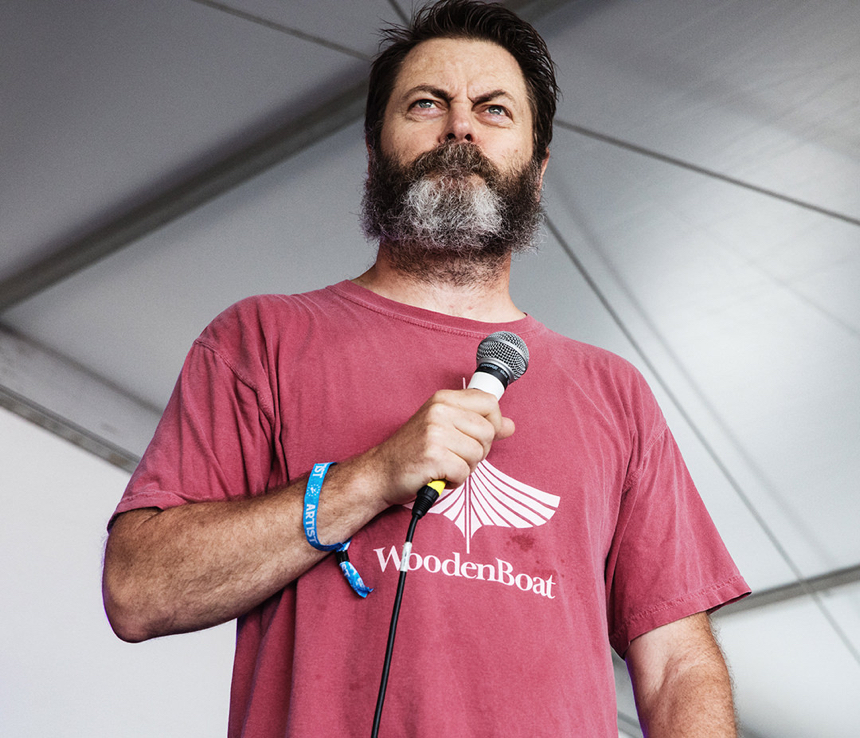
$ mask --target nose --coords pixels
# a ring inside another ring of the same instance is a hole
[[[453,104],[449,111],[445,126],[440,137],[439,143],[464,142],[475,143],[475,133],[470,111],[464,110]]]

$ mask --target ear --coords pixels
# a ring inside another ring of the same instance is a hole
[[[368,174],[370,170],[374,156],[374,150],[372,145],[370,141],[366,138],[365,142],[367,154],[367,162]]]
[[[550,153],[548,148],[546,154],[541,164],[539,179],[539,186],[542,187],[543,185],[543,178],[549,162]]]

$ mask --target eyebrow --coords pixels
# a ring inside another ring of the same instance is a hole
[[[445,100],[446,102],[450,100],[450,95],[440,88],[426,84],[421,84],[407,90],[403,95],[404,100],[412,96],[417,93],[426,93],[439,98]]]
[[[516,103],[515,99],[505,90],[499,89],[481,95],[472,101],[475,104],[479,104],[491,101],[500,98],[506,98]]]

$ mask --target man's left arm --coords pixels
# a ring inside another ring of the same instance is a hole
[[[641,725],[648,738],[673,738],[706,736],[710,738],[736,738],[737,732],[730,676],[720,648],[713,635],[707,614],[699,613],[655,629],[633,639],[625,656],[632,682]]]

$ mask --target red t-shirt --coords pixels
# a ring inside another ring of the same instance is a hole
[[[494,330],[510,330],[524,338],[530,353],[529,369],[502,397],[503,412],[517,423],[513,437],[495,442],[488,457],[461,489],[447,493],[418,525],[399,625],[380,736],[617,737],[611,646],[622,656],[633,638],[658,626],[735,599],[748,591],[706,512],[649,388],[633,366],[609,352],[564,338],[529,317],[507,324],[488,324],[404,306],[345,281],[326,289],[296,296],[263,296],[244,300],[219,315],[194,344],[155,436],[116,511],[261,495],[309,472],[315,462],[345,460],[385,440],[439,388],[462,388],[473,373],[478,342]],[[380,515],[353,537],[349,556],[372,592],[364,601],[351,590],[331,555],[239,620],[229,728],[230,737],[367,736],[370,732],[409,510],[397,507]]]

